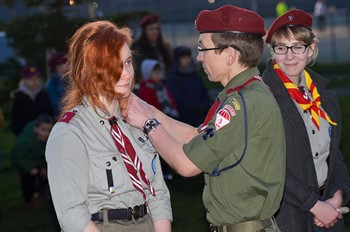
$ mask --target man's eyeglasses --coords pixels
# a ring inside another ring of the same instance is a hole
[[[299,55],[299,54],[303,54],[306,50],[309,45],[310,44],[305,44],[307,45],[295,45],[291,46],[279,45],[275,45],[272,47],[275,54],[280,55],[288,54],[287,53],[290,48],[292,52],[293,53]]]
[[[201,53],[206,52],[204,51],[217,50],[222,50],[228,48],[226,47],[221,47],[207,48],[203,48],[199,46],[198,45],[197,50],[200,54]]]

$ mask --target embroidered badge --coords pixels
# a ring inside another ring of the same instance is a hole
[[[66,112],[59,120],[59,122],[62,122],[69,123],[72,118],[76,115],[74,112]]]
[[[151,164],[153,173],[156,174],[156,158],[158,154],[156,151],[153,160],[152,158]]]
[[[231,116],[230,115],[228,111],[224,109],[221,109],[216,115],[215,126],[216,130],[218,130],[223,127],[227,125],[228,124],[229,124]]]
[[[241,109],[240,104],[236,98],[232,98],[227,102],[235,108],[235,110],[239,111]]]
[[[236,114],[236,112],[231,105],[226,105],[222,108],[225,109],[228,111],[229,111],[229,112],[231,116],[235,116]]]

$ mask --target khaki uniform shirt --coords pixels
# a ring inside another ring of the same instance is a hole
[[[62,229],[68,232],[84,231],[92,214],[102,209],[110,209],[125,208],[143,204],[144,200],[140,192],[135,189],[129,177],[122,158],[110,134],[110,125],[107,117],[100,117],[85,99],[84,104],[78,106],[72,111],[77,114],[68,122],[58,122],[54,127],[49,137],[46,149],[46,157],[48,165],[48,175],[51,192],[57,216]],[[142,162],[144,170],[156,192],[155,197],[151,194],[146,184],[141,181],[147,196],[148,209],[152,216],[153,220],[167,219],[172,220],[172,216],[169,191],[164,181],[159,160],[159,156],[150,142],[144,135],[142,131],[132,127],[119,119],[118,124],[122,131],[130,140],[139,158]],[[109,190],[106,171],[111,169],[114,185],[114,192]],[[118,105],[114,116],[121,118]],[[99,114],[104,116],[100,110]]]
[[[240,91],[243,95],[246,105],[247,119],[244,118],[244,107],[241,96],[236,91],[226,95],[227,90],[241,85],[260,72],[256,68],[252,68],[242,72],[233,78],[219,95],[219,99],[222,104],[217,113],[209,123],[207,128],[214,129],[211,133],[204,131],[183,146],[184,152],[195,165],[205,172],[205,186],[203,196],[203,201],[207,211],[207,220],[214,225],[221,225],[234,224],[245,221],[270,218],[278,210],[283,192],[285,177],[285,139],[282,118],[279,108],[273,96],[266,85],[260,81],[253,81],[247,85]],[[223,168],[233,164],[241,158],[245,144],[245,120],[247,120],[248,128],[248,143],[244,158],[241,163],[217,176],[210,175],[215,168]]]

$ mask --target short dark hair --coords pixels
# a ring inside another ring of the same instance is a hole
[[[264,46],[264,42],[261,36],[254,34],[248,33],[226,32],[221,33],[212,33],[211,38],[213,42],[216,47],[232,47],[239,51],[241,55],[238,61],[242,65],[249,67],[253,67],[257,66],[259,62],[263,52]]]

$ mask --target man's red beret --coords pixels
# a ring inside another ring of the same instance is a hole
[[[268,31],[265,41],[267,42],[265,43],[270,43],[272,35],[279,29],[282,27],[287,26],[298,26],[305,27],[311,30],[312,26],[312,16],[307,13],[306,12],[301,10],[294,9],[287,12],[281,16],[275,19],[271,25],[269,30]]]
[[[149,25],[154,23],[158,23],[160,20],[159,16],[158,16],[154,14],[151,14],[144,16],[140,22],[140,27],[144,28]]]
[[[240,32],[256,34],[260,36],[264,36],[266,32],[264,24],[264,20],[255,12],[234,6],[230,5],[226,5],[214,10],[204,10],[200,12],[195,22],[196,29],[200,33],[216,33],[232,31],[233,32]]]

